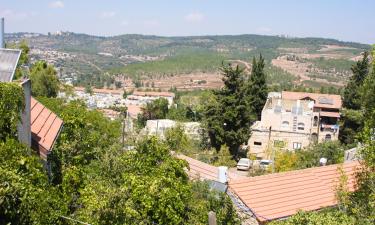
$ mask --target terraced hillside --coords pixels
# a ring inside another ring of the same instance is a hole
[[[15,42],[26,39],[30,46],[33,59],[44,59],[58,67],[62,79],[73,79],[75,84],[81,85],[90,84],[99,87],[118,87],[131,86],[167,89],[174,87],[181,89],[197,89],[216,88],[221,86],[221,78],[219,68],[222,62],[227,62],[244,67],[246,71],[250,70],[252,57],[262,54],[266,59],[269,84],[270,83],[284,87],[288,85],[301,84],[314,87],[325,86],[343,86],[350,73],[350,67],[363,51],[369,49],[370,45],[318,38],[287,38],[275,36],[247,35],[225,36],[166,37],[135,35],[125,35],[110,37],[101,37],[66,32],[55,35],[47,35],[19,33],[7,35],[7,42]]]

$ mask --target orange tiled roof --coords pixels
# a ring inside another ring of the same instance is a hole
[[[310,211],[336,205],[337,201],[335,196],[337,184],[340,177],[338,170],[338,165],[325,166],[268,175],[253,177],[236,179],[229,182],[229,187],[232,192],[239,197],[244,204],[254,213],[258,221],[262,222],[287,217],[293,215],[299,210]],[[358,162],[343,163],[343,170],[348,178],[348,189],[353,192],[354,189],[356,167],[360,166]]]
[[[154,96],[171,97],[175,97],[175,94],[170,92],[145,92],[139,91],[135,91],[131,94],[133,95],[144,96]]]
[[[190,178],[195,179],[218,181],[218,167],[213,166],[195,159],[186,156],[181,154],[180,154],[176,156],[180,159],[186,160],[188,163],[190,168],[189,169],[188,174]],[[229,179],[233,179],[237,178],[237,175],[229,172],[228,177]]]
[[[58,136],[64,122],[55,114],[48,109],[42,104],[32,97],[31,98],[31,120],[32,146],[35,150],[39,151],[41,158],[46,159],[49,152],[52,148]]]
[[[142,108],[140,106],[136,105],[127,105],[127,111],[130,117],[135,119],[136,117],[137,119],[138,113],[139,115],[142,111]]]
[[[120,90],[106,89],[100,89],[94,88],[92,89],[93,93],[111,94],[122,95],[124,93],[124,91],[119,89]],[[74,90],[77,91],[83,91],[81,92],[85,91],[85,88],[83,87],[74,87]]]
[[[337,95],[325,94],[314,93],[300,92],[296,92],[282,91],[282,99],[300,100],[302,99],[309,98],[313,99],[315,103],[314,105],[315,107],[328,108],[337,109],[341,109],[342,105],[341,95]],[[323,99],[327,99],[333,103],[331,104],[324,104],[320,102],[322,102],[321,100]]]

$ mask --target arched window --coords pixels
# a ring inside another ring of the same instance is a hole
[[[281,127],[285,129],[289,128],[289,122],[287,121],[283,121],[281,125]]]
[[[325,136],[325,140],[328,141],[330,141],[332,137],[331,134],[326,134]]]
[[[318,142],[318,137],[317,133],[313,133],[311,136],[311,141],[314,143]]]
[[[298,127],[297,125],[298,130],[304,130],[305,124],[303,123],[298,123]]]
[[[318,117],[316,116],[314,116],[314,121],[313,125],[316,126],[318,126]]]

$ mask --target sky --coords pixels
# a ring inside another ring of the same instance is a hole
[[[0,17],[5,17],[6,22],[5,27],[5,32],[31,32],[44,33],[60,31],[69,31],[104,36],[111,36],[123,34],[148,34],[166,36],[178,36],[256,34],[271,35],[287,35],[293,37],[322,37],[371,44],[375,43],[375,0],[131,0],[4,0],[0,0]]]

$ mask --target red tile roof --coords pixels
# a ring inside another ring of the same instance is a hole
[[[154,96],[159,97],[157,96],[164,97],[175,97],[175,94],[171,92],[145,92],[139,91],[135,91],[131,94],[137,96]]]
[[[116,95],[121,95],[125,92],[124,91],[120,89],[116,90],[112,89],[100,89],[94,88],[92,89],[93,93],[109,94]],[[74,89],[75,91],[79,91],[84,92],[85,90],[85,88],[83,87],[74,87]]]
[[[322,94],[316,93],[299,92],[295,92],[283,91],[282,94],[282,99],[299,100],[301,100],[306,98],[310,98],[315,101],[314,107],[326,108],[335,109],[341,109],[342,105],[341,95]],[[321,103],[325,100],[327,100],[333,104],[327,104]]]
[[[218,167],[213,166],[195,159],[180,154],[176,156],[180,159],[186,160],[188,163],[190,168],[189,169],[188,174],[191,179],[196,179],[207,180],[218,181]],[[238,177],[236,174],[228,172],[228,178],[230,179],[234,179]]]
[[[42,159],[47,159],[48,154],[51,150],[58,136],[64,122],[56,115],[35,99],[31,97],[31,119],[32,147],[38,151]]]
[[[310,211],[336,205],[337,201],[335,196],[337,184],[340,177],[338,170],[338,165],[325,166],[268,175],[253,177],[236,179],[229,181],[229,187],[232,192],[239,197],[244,204],[254,213],[258,221],[262,222],[287,217],[293,215],[299,210]],[[354,189],[356,167],[360,166],[358,162],[351,162],[342,164],[343,170],[348,178],[348,189],[353,192]]]
[[[140,106],[134,105],[127,105],[127,111],[130,117],[134,119],[136,119],[138,115],[139,114],[143,111],[142,110]]]

